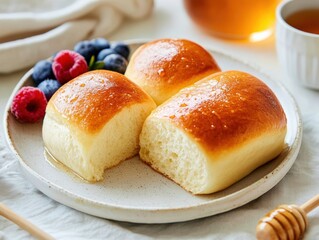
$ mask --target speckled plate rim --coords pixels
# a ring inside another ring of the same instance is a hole
[[[287,173],[292,166],[299,153],[302,137],[302,123],[300,115],[300,111],[293,97],[283,85],[278,82],[274,83],[284,92],[289,99],[295,112],[295,120],[297,124],[297,131],[294,137],[293,144],[289,146],[289,151],[281,163],[271,172],[262,178],[247,187],[227,196],[228,203],[226,205],[223,198],[217,199],[200,204],[187,206],[182,208],[146,208],[142,206],[138,208],[130,208],[117,205],[108,205],[89,199],[84,198],[64,189],[49,181],[43,176],[37,173],[24,161],[23,156],[20,156],[12,143],[8,126],[8,119],[10,112],[10,105],[15,94],[21,87],[25,86],[33,70],[31,69],[23,76],[14,89],[9,99],[5,110],[4,117],[5,138],[9,147],[17,157],[20,163],[22,171],[28,180],[37,188],[46,195],[55,200],[65,205],[83,212],[96,216],[109,219],[123,221],[138,223],[166,223],[186,221],[210,216],[228,211],[244,205],[249,202],[259,197],[274,187]],[[216,50],[211,50],[210,52],[222,55],[227,58],[245,65],[267,77],[270,81],[275,82],[268,75],[264,73],[257,67]],[[132,40],[124,41],[130,44],[134,44],[139,45],[149,41],[144,39],[142,40]]]

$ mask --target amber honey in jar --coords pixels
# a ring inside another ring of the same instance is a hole
[[[317,9],[305,9],[291,14],[286,17],[286,22],[293,27],[305,32],[316,34],[319,34],[319,8]]]
[[[242,39],[254,41],[263,39],[271,35],[274,27],[275,19],[275,14],[276,8],[280,0],[184,0],[184,4],[188,13],[195,23],[199,26],[206,32],[215,36],[230,39]]]

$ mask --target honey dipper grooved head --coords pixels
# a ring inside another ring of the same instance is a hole
[[[284,240],[289,239],[291,240],[296,239],[301,239],[306,229],[307,225],[307,218],[306,214],[302,209],[295,205],[282,205],[275,209],[271,211],[263,218],[259,220],[256,230],[256,236],[258,240]]]

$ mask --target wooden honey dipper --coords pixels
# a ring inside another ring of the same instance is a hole
[[[42,240],[53,240],[54,238],[33,224],[24,218],[20,216],[14,212],[9,208],[7,206],[0,202],[0,216],[2,216],[6,218],[19,226],[27,231],[37,239]]]
[[[282,205],[266,214],[266,216],[259,220],[256,230],[256,236],[258,240],[297,240],[302,238],[308,224],[307,218],[307,214],[314,209],[319,206],[319,194],[314,197],[299,207],[296,205]]]

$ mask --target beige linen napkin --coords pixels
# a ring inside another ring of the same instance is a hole
[[[153,0],[28,0],[24,1],[18,0],[0,0],[0,73],[8,73],[34,65],[38,61],[49,57],[54,53],[62,49],[72,49],[75,44],[80,40],[89,39],[106,36],[119,27],[125,18],[134,19],[142,18],[147,16],[151,13],[153,5]]]

